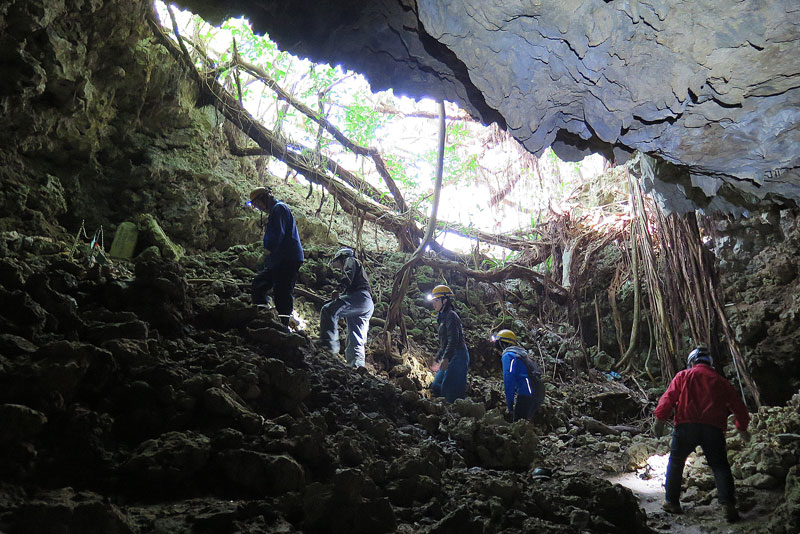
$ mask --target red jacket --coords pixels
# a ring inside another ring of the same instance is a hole
[[[747,430],[750,418],[746,407],[729,381],[719,374],[710,366],[703,364],[695,364],[692,368],[680,371],[674,378],[660,399],[655,411],[656,418],[666,422],[675,410],[674,424],[689,423],[705,423],[726,431],[728,414],[734,413],[736,429]]]

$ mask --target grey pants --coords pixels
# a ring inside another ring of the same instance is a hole
[[[346,365],[357,367],[365,367],[365,346],[370,319],[374,310],[374,305],[370,293],[364,290],[352,294],[344,295],[324,305],[321,310],[320,319],[320,340],[328,346],[334,355],[338,355],[340,349],[338,319],[343,316],[346,320],[348,334],[345,350]]]

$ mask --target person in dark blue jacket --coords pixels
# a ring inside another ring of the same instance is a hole
[[[432,394],[436,397],[444,397],[447,401],[452,403],[457,399],[466,397],[466,380],[470,359],[464,336],[460,318],[455,310],[453,299],[455,295],[447,285],[437,285],[427,297],[433,304],[434,310],[438,312],[438,335],[440,346],[431,369],[436,375],[430,386]]]
[[[365,347],[370,319],[374,310],[374,304],[371,296],[368,276],[351,248],[341,248],[334,256],[330,263],[331,267],[341,270],[342,275],[332,299],[322,307],[320,315],[320,343],[338,356],[340,347],[338,321],[340,317],[345,317],[347,325],[347,341],[345,349],[345,359],[348,366],[365,367]]]
[[[504,329],[491,337],[497,348],[502,351],[502,364],[505,394],[508,412],[513,415],[513,420],[529,419],[543,399],[544,390],[540,375],[531,376],[523,358],[527,356],[527,351],[519,346],[516,335],[510,330]],[[534,371],[539,371],[537,366]]]
[[[304,260],[304,254],[295,221],[290,209],[286,204],[276,199],[269,188],[260,187],[250,192],[250,205],[263,212],[269,213],[262,245],[268,253],[263,268],[254,278],[251,288],[252,303],[258,305],[266,304],[268,291],[273,290],[275,307],[283,324],[288,327],[293,310],[293,292],[300,268]]]

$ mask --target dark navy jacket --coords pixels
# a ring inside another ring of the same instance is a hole
[[[458,351],[462,349],[466,352],[466,346],[461,321],[458,315],[451,305],[447,305],[449,306],[438,313],[438,335],[440,344],[440,348],[436,355],[436,361],[442,361],[444,358],[450,360]]]
[[[289,262],[303,263],[304,255],[298,232],[294,218],[288,206],[281,201],[277,201],[270,211],[263,240],[264,248],[271,252],[267,256],[265,263],[265,268],[274,268],[278,263]]]
[[[506,400],[509,411],[513,410],[514,404],[514,397],[515,391],[518,395],[525,396],[531,396],[533,393],[533,384],[526,367],[520,356],[527,355],[527,351],[520,347],[516,346],[512,346],[505,349],[502,356],[502,365],[503,369],[504,385]]]

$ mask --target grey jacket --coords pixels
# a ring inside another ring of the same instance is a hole
[[[345,294],[351,294],[361,290],[365,290],[370,293],[370,286],[368,278],[360,262],[355,257],[347,257],[344,262],[343,272],[338,284],[338,292]]]

